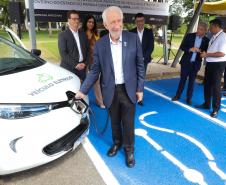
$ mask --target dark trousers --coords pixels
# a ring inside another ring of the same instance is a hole
[[[113,101],[109,109],[109,112],[111,120],[112,132],[112,136],[114,144],[122,145],[125,149],[129,151],[134,150],[134,124],[135,108],[135,104],[132,103],[128,96],[126,92],[125,85],[117,85],[115,89]]]
[[[86,69],[80,70],[75,69],[75,73],[79,78],[81,81],[84,81],[86,77]]]
[[[224,75],[224,86],[222,87],[226,88],[226,68],[225,66]]]
[[[205,104],[210,107],[211,101],[212,98],[212,107],[214,111],[218,111],[220,109],[221,97],[221,81],[224,70],[226,66],[226,62],[207,62],[205,69],[204,86],[204,94]]]
[[[187,79],[187,78],[189,79],[188,83],[187,94],[187,99],[191,99],[193,94],[194,84],[198,71],[197,68],[194,63],[190,63],[189,65],[185,67],[186,66],[181,66],[180,80],[176,94],[177,97],[180,97],[184,89]]]

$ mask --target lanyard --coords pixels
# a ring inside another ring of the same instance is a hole
[[[223,32],[223,30],[221,33],[217,35],[214,39],[212,39],[209,46],[208,45],[208,49],[215,41]]]

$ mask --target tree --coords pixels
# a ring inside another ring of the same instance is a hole
[[[193,17],[194,11],[194,1],[199,1],[197,0],[173,0],[172,5],[170,7],[170,13],[172,14],[181,15],[179,16],[183,15],[182,16],[184,15],[184,21],[185,23],[189,23],[190,22],[192,17]],[[218,1],[220,0],[208,0],[205,2],[213,2]]]
[[[1,22],[5,25],[9,26],[9,21],[8,8],[9,0],[1,0],[0,3],[0,22]]]

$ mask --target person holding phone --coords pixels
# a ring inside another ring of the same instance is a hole
[[[201,21],[198,25],[197,32],[195,33],[190,33],[186,36],[181,45],[180,49],[184,51],[184,53],[182,57],[180,62],[181,66],[180,81],[177,89],[176,94],[172,99],[172,101],[176,101],[179,100],[184,89],[187,79],[189,79],[186,97],[186,103],[190,105],[192,103],[191,99],[193,94],[194,84],[197,74],[201,67],[202,62],[202,58],[200,57],[200,53],[207,50],[208,46],[209,40],[205,35],[207,31],[207,24],[202,22]]]

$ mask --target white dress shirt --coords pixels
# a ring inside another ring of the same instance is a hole
[[[120,38],[118,42],[117,43],[113,42],[109,34],[110,40],[111,51],[113,62],[114,70],[115,80],[115,84],[123,84],[124,82],[123,66],[122,63],[122,36],[120,36]]]
[[[144,29],[140,32],[141,31],[137,30],[138,36],[140,40],[141,44],[142,42],[142,41]]]
[[[78,31],[76,32],[69,27],[74,37],[77,44],[78,49],[79,53],[79,62],[82,62],[83,60],[83,56],[80,43]]]
[[[226,33],[222,32],[224,31],[222,29],[221,31],[214,35],[212,37],[209,42],[209,47],[208,45],[207,53],[210,53],[221,52],[225,54],[225,56],[221,57],[206,57],[206,61],[209,62],[226,62]]]

